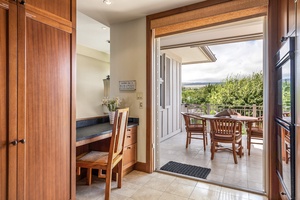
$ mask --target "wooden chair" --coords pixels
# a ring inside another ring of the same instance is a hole
[[[214,119],[210,120],[211,122],[211,160],[215,159],[214,158],[214,153],[219,150],[229,150],[233,152],[234,163],[237,164],[237,150],[240,157],[242,156],[242,135],[241,131],[242,127],[242,123],[239,121],[234,120],[229,118],[224,118],[222,119]],[[219,144],[221,143],[230,143],[232,144],[232,148],[226,148]]]
[[[99,171],[98,176],[106,179],[105,198],[106,200],[110,199],[112,173],[113,169],[117,174],[117,184],[118,188],[121,188],[122,180],[123,153],[124,146],[125,136],[127,130],[128,116],[129,109],[128,108],[124,109],[119,109],[116,111],[111,140],[110,145],[109,152],[93,151],[79,155],[76,159],[77,175],[80,175],[81,171],[81,168],[87,168],[87,184],[90,185],[92,180],[92,169],[98,169]],[[102,170],[106,170],[106,174],[102,174]]]
[[[263,144],[262,139],[263,141],[263,120],[261,116],[257,121],[249,122],[248,121],[247,128],[247,143],[248,155],[250,155],[251,148],[251,144]],[[261,142],[253,142],[252,139],[259,140],[261,140]]]
[[[186,142],[186,148],[188,148],[188,146],[191,142],[191,139],[198,139],[203,140],[204,151],[206,150],[207,140],[206,121],[205,119],[199,117],[194,115],[191,113],[186,113],[182,112],[181,114],[183,115],[185,122],[185,127],[187,135]]]
[[[285,160],[286,164],[288,164],[290,157],[290,132],[284,129],[282,130],[285,131],[284,134],[284,138],[285,150],[284,148],[285,154]]]

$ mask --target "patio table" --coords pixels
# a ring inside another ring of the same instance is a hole
[[[244,123],[253,122],[257,121],[259,119],[256,117],[242,116],[234,115],[230,115],[230,117],[228,116],[216,117],[213,115],[203,115],[198,113],[194,113],[192,114],[196,117],[194,118],[200,117],[198,118],[203,118],[209,121],[209,120],[218,119],[228,118],[229,119],[240,121]],[[207,123],[207,133],[210,133],[210,123]],[[241,155],[244,155],[244,151],[243,154]]]

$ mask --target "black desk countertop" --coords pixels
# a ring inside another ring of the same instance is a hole
[[[109,123],[99,123],[101,124],[97,124],[83,127],[76,128],[76,142],[83,140],[92,138],[98,136],[110,133],[112,132],[113,127],[114,126]],[[127,127],[131,127],[136,126],[139,124],[135,122],[129,122],[127,126]]]

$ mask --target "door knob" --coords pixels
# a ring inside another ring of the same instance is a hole
[[[20,143],[25,144],[26,140],[24,139],[19,140]]]
[[[14,145],[14,146],[18,144],[18,141],[16,140],[13,141],[9,143],[13,145]]]

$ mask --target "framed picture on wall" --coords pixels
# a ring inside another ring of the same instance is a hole
[[[136,89],[136,81],[134,80],[130,80],[126,81],[119,81],[119,90],[122,91],[135,91]]]

